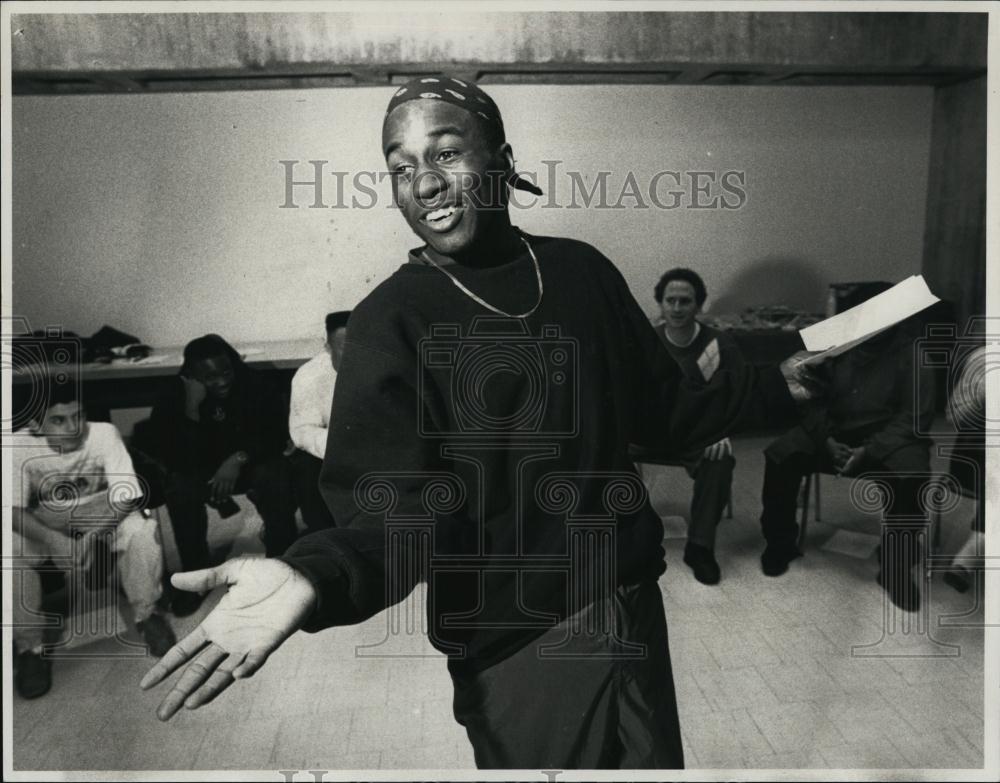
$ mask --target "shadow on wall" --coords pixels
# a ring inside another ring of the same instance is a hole
[[[749,263],[731,279],[719,295],[712,297],[711,314],[736,313],[753,306],[784,305],[794,309],[809,312],[824,312],[825,301],[831,276],[822,275],[802,259],[777,258],[769,257]]]

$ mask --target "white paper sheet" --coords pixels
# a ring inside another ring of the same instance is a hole
[[[936,303],[940,300],[930,291],[921,275],[913,275],[884,292],[850,309],[799,331],[807,351],[820,353],[807,359],[805,363],[814,364],[847,351],[864,341]]]

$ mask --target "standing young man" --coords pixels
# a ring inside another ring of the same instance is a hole
[[[350,311],[330,312],[325,319],[326,339],[324,350],[299,367],[292,379],[289,416],[289,434],[297,450],[290,455],[297,500],[307,529],[311,532],[335,526],[335,522],[318,489],[318,481],[326,449],[330,416],[337,375],[343,354]]]
[[[506,187],[533,188],[514,174],[512,154],[496,104],[479,87],[445,76],[415,79],[395,92],[384,119],[382,142],[397,205],[423,245],[354,310],[335,397],[321,486],[339,527],[301,538],[280,561],[237,560],[206,571],[175,576],[175,585],[189,589],[230,586],[216,610],[143,679],[148,688],[197,655],[159,707],[160,718],[206,703],[236,679],[251,675],[290,633],[364,621],[426,581],[432,643],[449,655],[456,718],[466,729],[480,768],[682,768],[683,758],[658,576],[664,572],[661,522],[647,503],[627,451],[631,440],[647,440],[684,450],[716,442],[738,422],[795,415],[789,384],[776,369],[761,374],[721,371],[701,390],[688,389],[614,265],[591,246],[572,240],[529,236],[510,224]],[[567,553],[568,529],[574,521],[612,523],[611,545],[591,554]],[[598,583],[608,588],[583,595],[580,587]],[[591,578],[611,574],[610,584]]]
[[[656,329],[666,349],[678,364],[686,380],[695,385],[704,385],[720,367],[740,373],[745,362],[734,340],[728,335],[701,323],[697,318],[707,298],[707,290],[701,277],[691,269],[675,268],[664,273],[654,289],[654,296],[661,309],[663,319]],[[730,501],[733,470],[735,465],[732,444],[727,436],[710,445],[683,455],[683,463],[694,483],[684,560],[698,581],[711,586],[720,581],[720,569],[714,555],[716,529],[724,511]]]

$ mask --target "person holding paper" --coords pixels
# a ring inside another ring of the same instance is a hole
[[[693,384],[702,386],[709,382],[720,367],[741,372],[744,360],[735,342],[729,335],[699,322],[696,318],[707,298],[707,290],[701,277],[691,269],[675,268],[665,272],[654,289],[654,297],[660,306],[663,319],[656,330],[668,352],[677,363],[686,379]],[[724,437],[713,444],[686,454],[680,458],[694,483],[684,560],[700,583],[711,585],[718,584],[721,574],[714,553],[716,529],[730,498],[733,472],[735,461],[729,437]]]
[[[912,317],[818,366],[829,384],[827,397],[807,405],[800,424],[765,448],[766,461],[762,497],[761,526],[767,544],[761,558],[763,573],[779,577],[801,553],[797,548],[796,503],[802,479],[817,471],[855,477],[867,471],[890,472],[891,499],[885,510],[887,525],[898,517],[925,516],[919,502],[919,490],[929,470],[930,440],[916,433],[928,432],[934,413],[934,385],[930,369],[913,365],[914,342],[919,335],[920,318]],[[909,574],[921,553],[896,546],[882,546],[879,582],[898,607],[912,612],[919,608],[919,590]]]

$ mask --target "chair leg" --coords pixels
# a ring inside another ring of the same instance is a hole
[[[815,491],[815,521],[820,522],[821,521],[821,510],[820,473],[816,472],[814,475]]]
[[[799,526],[799,533],[797,543],[799,550],[802,551],[806,537],[808,523],[808,519],[810,492],[810,478],[807,474],[805,478],[805,482],[803,490],[803,500],[801,518]]]
[[[943,515],[941,509],[941,503],[933,502],[934,507],[932,515],[930,519],[931,531],[931,544],[932,552],[937,553],[941,548],[941,530],[943,523]],[[937,498],[947,491],[947,484],[942,480],[938,478],[938,485],[934,493],[930,493],[932,498]]]

